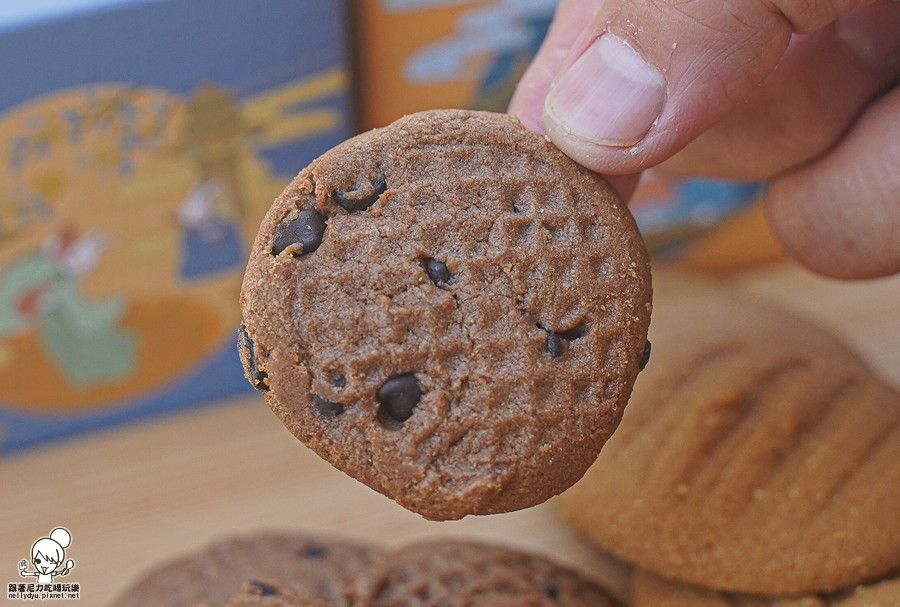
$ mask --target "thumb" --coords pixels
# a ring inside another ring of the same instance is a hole
[[[792,34],[815,31],[869,0],[604,0],[564,60],[546,98],[541,119],[547,135],[565,152],[594,171],[617,174],[635,172],[662,162],[723,117],[746,98],[775,67],[788,46]]]

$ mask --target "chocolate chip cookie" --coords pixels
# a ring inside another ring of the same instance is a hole
[[[840,341],[817,326],[782,311],[710,288],[671,290],[657,283],[657,311],[651,333],[657,359],[639,379],[623,422],[587,475],[558,501],[568,518],[606,549],[628,562],[668,578],[722,591],[766,595],[822,594],[883,578],[900,567],[900,394],[875,376],[865,363]]]
[[[617,426],[638,373],[649,354],[646,338],[652,304],[648,253],[627,209],[602,177],[585,170],[511,116],[456,110],[418,113],[340,144],[302,171],[275,202],[263,221],[251,254],[240,297],[244,321],[240,334],[240,351],[247,377],[294,435],[331,464],[428,519],[450,519],[515,510],[543,502],[579,479]]]
[[[405,607],[410,606],[477,607],[618,607],[618,603],[605,590],[579,574],[558,566],[542,557],[510,549],[477,543],[451,540],[434,540],[407,546],[385,556],[373,565],[353,578],[349,592],[353,607]]]
[[[335,607],[332,603],[321,599],[311,598],[307,595],[301,594],[281,584],[259,580],[252,580],[245,583],[239,592],[228,602],[227,607]],[[201,605],[200,607],[214,607],[207,605]]]
[[[380,551],[373,547],[340,540],[328,540],[298,533],[273,533],[223,538],[198,551],[164,564],[149,572],[112,603],[112,607],[191,607],[202,603],[215,607],[225,605],[240,590],[243,583],[249,580],[260,580],[272,587],[279,584],[298,596],[326,600],[338,607],[346,605],[344,594],[345,586],[352,575],[375,560]]]

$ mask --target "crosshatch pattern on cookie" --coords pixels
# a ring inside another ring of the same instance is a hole
[[[242,354],[249,377],[266,376],[266,401],[298,438],[342,470],[429,518],[458,518],[467,514],[501,512],[534,505],[562,491],[582,474],[618,423],[644,354],[650,311],[649,260],[630,214],[603,179],[579,167],[537,134],[526,131],[514,118],[475,112],[449,111],[416,115],[344,143],[306,168],[276,201],[261,228],[245,279],[242,302],[249,347]],[[280,228],[312,210],[327,218],[320,244],[307,255],[274,246]],[[387,388],[406,377],[404,392]]]

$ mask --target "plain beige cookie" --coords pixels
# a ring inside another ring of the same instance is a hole
[[[630,607],[827,607],[828,603],[821,598],[814,596],[795,598],[760,597],[730,594],[702,588],[668,580],[647,572],[638,570],[633,573],[631,578]]]
[[[566,516],[599,544],[629,562],[667,577],[714,589],[768,595],[800,595],[845,588],[881,577],[900,565],[900,396],[874,376],[860,359],[824,330],[787,314],[706,288],[682,289],[657,287],[657,303],[650,338],[654,346],[654,361],[640,377],[621,426],[585,478],[558,500]]]
[[[815,595],[792,598],[765,597],[725,593],[663,579],[653,574],[643,571],[634,571],[631,577],[629,607],[900,607],[900,580],[894,579],[861,586],[851,591],[841,591],[827,595]]]

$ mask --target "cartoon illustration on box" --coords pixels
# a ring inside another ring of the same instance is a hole
[[[216,356],[233,355],[236,328],[240,323],[237,301],[246,255],[262,216],[286,181],[259,152],[264,148],[334,130],[342,119],[337,109],[321,102],[347,89],[347,74],[337,68],[239,99],[227,87],[205,82],[186,95],[156,87],[129,85],[85,85],[33,99],[0,114],[0,405],[24,411],[66,411],[150,394],[195,371]]]
[[[34,331],[48,357],[55,362],[70,384],[75,387],[126,376],[133,371],[135,354],[135,335],[119,327],[119,321],[127,305],[125,297],[121,295],[92,299],[85,296],[81,286],[82,281],[97,264],[108,242],[108,235],[98,232],[80,235],[73,227],[65,226],[45,237],[39,248],[22,254],[11,261],[0,275],[0,339],[16,334]]]
[[[222,213],[217,203],[223,198],[223,186],[215,179],[211,179],[194,187],[188,194],[177,210],[177,217],[181,230],[181,260],[180,275],[185,281],[198,279],[241,266],[245,260],[240,226]]]
[[[761,182],[741,182],[710,179],[668,179],[651,170],[645,171],[629,206],[654,260],[694,270],[714,272],[730,272],[773,262],[783,258],[783,252],[768,224],[761,201],[765,185]]]
[[[476,79],[476,85],[473,95],[472,108],[500,112],[505,111],[517,83],[543,41],[559,0],[500,0],[468,9],[458,17],[453,35],[425,46],[409,57],[404,66],[404,73],[408,81],[418,85],[443,81]],[[413,2],[404,6],[408,9],[419,7]]]

